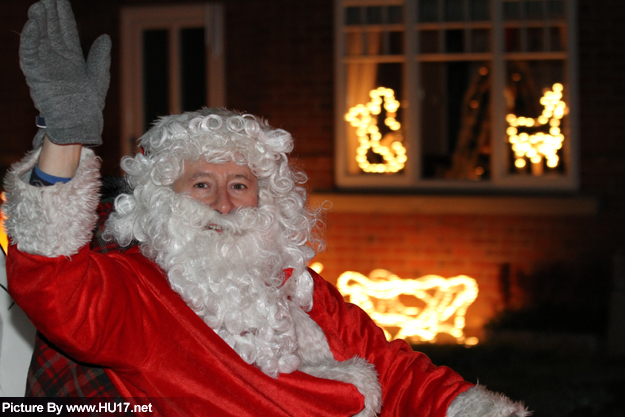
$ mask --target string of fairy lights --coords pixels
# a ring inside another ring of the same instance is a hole
[[[508,125],[507,131],[508,139],[515,156],[515,166],[520,169],[525,168],[528,159],[532,164],[540,164],[544,157],[547,167],[552,168],[557,168],[560,159],[557,153],[562,148],[565,138],[561,129],[561,120],[568,111],[566,104],[562,99],[563,95],[563,84],[555,83],[550,90],[545,91],[539,103],[545,108],[539,118],[519,117],[513,114],[508,114],[506,118]],[[549,133],[539,132],[533,133],[519,132],[519,129],[525,127],[530,128],[543,126],[549,126]]]
[[[359,104],[349,109],[345,116],[345,120],[355,127],[359,143],[356,152],[356,160],[360,169],[368,173],[395,173],[402,170],[407,160],[406,149],[399,140],[393,140],[388,147],[381,143],[383,137],[378,126],[378,117],[384,108],[386,115],[383,123],[393,132],[398,132],[401,128],[401,123],[396,120],[397,112],[400,106],[399,101],[395,99],[395,93],[391,88],[379,87],[370,91],[369,95],[372,100],[366,104]],[[371,151],[381,156],[384,162],[380,163],[371,163],[366,155]],[[400,134],[396,133],[394,137],[398,138]]]
[[[349,297],[351,302],[362,308],[385,332],[388,339],[406,339],[418,342],[433,342],[440,333],[445,333],[455,338],[458,343],[469,345],[478,344],[478,339],[474,337],[465,337],[463,330],[465,326],[465,317],[467,309],[478,296],[478,288],[476,281],[468,276],[459,276],[446,279],[435,274],[416,279],[403,279],[383,269],[378,269],[371,272],[368,277],[353,271],[344,272],[338,279],[337,286],[342,295]],[[424,303],[423,307],[405,305],[402,301],[401,296],[412,296]],[[391,328],[400,328],[392,337],[387,330],[385,330]]]
[[[357,130],[358,145],[355,158],[361,170],[368,173],[395,173],[403,169],[407,161],[406,150],[398,132],[401,128],[401,124],[396,118],[400,104],[391,88],[379,87],[370,91],[369,95],[371,99],[367,104],[358,104],[350,108],[344,119]],[[569,112],[563,97],[563,84],[555,83],[550,90],[545,91],[540,100],[544,112],[537,118],[525,117],[512,114],[506,115],[508,141],[514,154],[514,166],[519,169],[524,169],[529,161],[533,164],[541,164],[544,158],[547,167],[556,168],[560,162],[558,151],[562,149],[565,138],[561,126],[563,117]],[[383,123],[393,132],[397,132],[389,145],[382,144],[383,137],[378,126],[378,118],[383,109],[387,112]],[[380,155],[384,162],[379,163],[371,162],[368,157],[369,151]],[[539,131],[534,133],[522,131],[526,128],[538,128],[548,126],[548,132]]]

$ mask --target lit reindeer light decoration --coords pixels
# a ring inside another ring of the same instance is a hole
[[[568,112],[568,108],[563,100],[563,84],[555,83],[550,90],[546,90],[539,103],[543,106],[543,113],[538,118],[520,117],[509,113],[506,118],[508,125],[507,132],[508,140],[515,155],[515,166],[519,169],[525,168],[527,159],[536,167],[540,167],[544,158],[548,168],[556,168],[559,163],[558,151],[562,148],[565,139],[561,127],[561,121]],[[548,127],[548,133],[540,131],[532,133],[531,129],[540,130],[541,127]],[[535,174],[541,174],[542,170],[537,168]],[[530,132],[519,132],[520,129],[530,130]]]
[[[359,143],[356,153],[356,160],[360,168],[366,173],[395,173],[403,169],[407,159],[406,150],[401,141],[401,136],[399,132],[401,125],[396,118],[400,103],[396,100],[394,91],[389,88],[379,87],[370,91],[369,95],[372,100],[366,104],[359,104],[351,108],[345,115],[345,120],[355,127]],[[383,137],[378,126],[378,117],[382,112],[382,108],[387,113],[383,123],[392,131]],[[381,156],[383,163],[371,163],[367,156],[370,151]]]
[[[347,271],[338,278],[337,287],[342,294],[349,297],[351,302],[361,307],[382,328],[389,339],[407,339],[415,342],[434,341],[439,333],[446,333],[454,337],[459,344],[473,345],[479,341],[473,337],[465,338],[464,331],[466,310],[478,296],[478,287],[475,280],[464,275],[446,279],[435,274],[416,279],[403,279],[383,269],[376,269],[367,277],[356,272]],[[401,297],[413,296],[425,303],[424,307],[407,306],[402,302]],[[391,338],[388,328],[399,328],[398,332]]]

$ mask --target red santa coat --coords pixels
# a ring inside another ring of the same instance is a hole
[[[44,257],[25,253],[11,246],[7,263],[10,292],[15,300],[47,338],[76,359],[103,366],[123,397],[145,397],[152,404],[155,415],[178,416],[214,415],[227,416],[351,416],[363,409],[363,398],[353,385],[314,377],[298,371],[273,379],[247,363],[202,321],[170,287],[162,270],[154,263],[145,258],[136,247],[124,253],[93,253],[86,247],[71,257]],[[383,392],[382,416],[445,416],[450,403],[457,395],[473,386],[447,367],[435,367],[425,355],[415,352],[403,341],[387,342],[383,333],[359,307],[345,302],[336,288],[311,271],[314,281],[313,309],[308,314],[324,331],[335,359],[342,361],[359,355],[375,366]]]

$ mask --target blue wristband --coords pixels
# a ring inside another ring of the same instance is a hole
[[[39,169],[38,165],[35,165],[34,170],[33,170],[35,174],[38,178],[51,185],[58,183],[65,183],[69,182],[72,178],[58,177],[47,174]]]

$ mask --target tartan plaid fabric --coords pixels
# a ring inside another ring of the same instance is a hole
[[[34,350],[27,379],[26,397],[101,397],[122,399],[106,374],[103,368],[92,366],[77,362],[65,355],[41,334],[37,333]]]
[[[105,372],[103,368],[75,361],[47,340],[41,333],[37,332],[34,351],[27,378],[26,397],[97,397],[112,398],[116,401],[122,401],[121,396]],[[103,191],[103,197],[97,209],[98,219],[94,229],[93,238],[90,245],[92,250],[98,252],[122,251],[129,248],[121,248],[113,242],[105,241],[102,237],[106,220],[113,209],[114,198],[124,188],[118,179],[111,182],[122,186],[112,187],[104,180]],[[121,415],[133,416],[131,412],[114,414]]]

